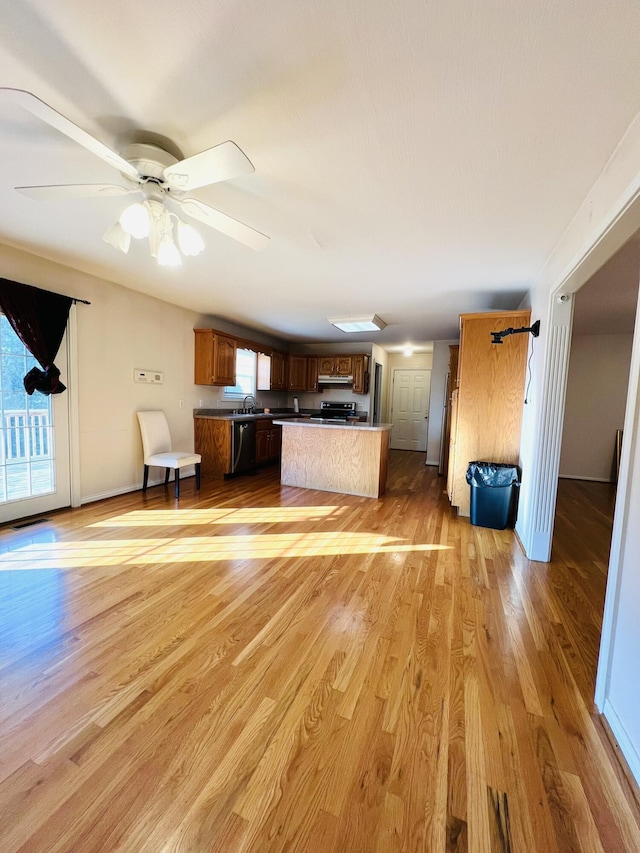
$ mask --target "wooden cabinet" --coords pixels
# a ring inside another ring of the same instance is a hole
[[[516,328],[530,325],[530,311],[507,311],[480,314],[465,314],[460,317],[460,343],[458,367],[458,390],[453,395],[448,483],[451,504],[458,507],[460,515],[468,516],[470,511],[470,491],[466,479],[466,470],[471,461],[481,460],[518,465],[527,351],[529,344],[529,334],[519,334],[505,337],[502,344],[491,344],[491,333],[510,327]]]
[[[311,356],[313,357],[307,357],[307,383],[306,390],[309,392],[319,392],[318,377],[319,371],[318,366],[319,358]]]
[[[202,476],[220,479],[231,472],[232,422],[228,420],[195,417],[194,422],[194,451],[202,456],[201,470]]]
[[[287,356],[283,353],[275,351],[268,353],[258,353],[258,363],[256,391],[282,390],[288,390],[287,379]]]
[[[458,363],[459,345],[449,345],[449,370],[447,376],[445,392],[445,405],[441,451],[441,458],[439,470],[439,474],[448,474],[449,466],[450,447],[452,427],[452,395],[457,389],[457,371]],[[449,485],[448,490],[449,497],[452,497]]]
[[[221,334],[211,329],[195,329],[194,383],[200,385],[234,386],[236,381],[236,340],[232,337]]]
[[[272,351],[271,356],[271,390],[287,390],[288,386],[287,379],[287,355],[277,351]]]
[[[343,376],[350,376],[353,372],[353,356],[346,356],[337,355],[333,356],[324,356],[318,357],[318,371],[320,375]]]
[[[261,463],[273,460],[279,458],[281,450],[282,436],[282,426],[274,426],[272,420],[268,419],[257,420],[256,427],[256,453],[255,455],[256,463]]]
[[[303,355],[289,355],[289,378],[288,387],[290,391],[303,391],[307,390],[307,357]]]
[[[368,367],[369,357],[365,355],[352,356],[353,372],[353,393],[364,394],[368,393],[369,387],[369,374]]]

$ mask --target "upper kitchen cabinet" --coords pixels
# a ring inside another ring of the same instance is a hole
[[[234,386],[236,381],[236,342],[235,338],[217,332],[211,329],[195,329],[195,359],[194,382],[198,385]]]
[[[307,358],[307,381],[306,390],[309,392],[319,392],[319,386],[318,380],[319,370],[319,358],[312,356]]]
[[[272,351],[268,354],[258,352],[257,391],[274,391],[287,390],[287,356],[282,352]]]
[[[288,369],[287,358],[287,354],[276,351],[272,351],[271,356],[271,390],[287,390],[288,386],[287,367]]]
[[[506,337],[500,345],[492,344],[492,333],[510,327],[516,328],[530,325],[530,311],[506,311],[478,314],[466,314],[460,316],[460,343],[458,357],[457,378],[458,388],[453,390],[452,398],[448,488],[452,505],[457,506],[461,516],[470,515],[470,488],[466,481],[466,472],[470,462],[480,460],[518,465],[519,458],[526,362],[530,335],[522,334]]]
[[[290,391],[307,391],[307,357],[303,355],[293,355],[289,354],[289,380],[288,387]]]
[[[341,376],[350,376],[353,372],[353,356],[339,356],[323,356],[318,358],[318,371],[320,375]]]
[[[369,357],[365,355],[352,356],[353,372],[353,393],[366,394],[369,389],[369,372],[368,367]]]

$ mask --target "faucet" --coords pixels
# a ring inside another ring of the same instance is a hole
[[[246,395],[243,401],[243,408],[246,412],[253,413],[256,406],[256,398],[252,395]],[[247,406],[247,401],[251,401],[251,405]]]

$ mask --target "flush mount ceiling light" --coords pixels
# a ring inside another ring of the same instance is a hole
[[[344,332],[351,333],[374,331],[379,331],[385,328],[386,323],[375,314],[345,318],[328,318],[329,322]]]

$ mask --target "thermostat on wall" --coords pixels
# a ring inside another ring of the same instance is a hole
[[[162,384],[164,381],[164,377],[163,372],[150,370],[134,369],[133,374],[133,380],[138,383],[155,384]]]

